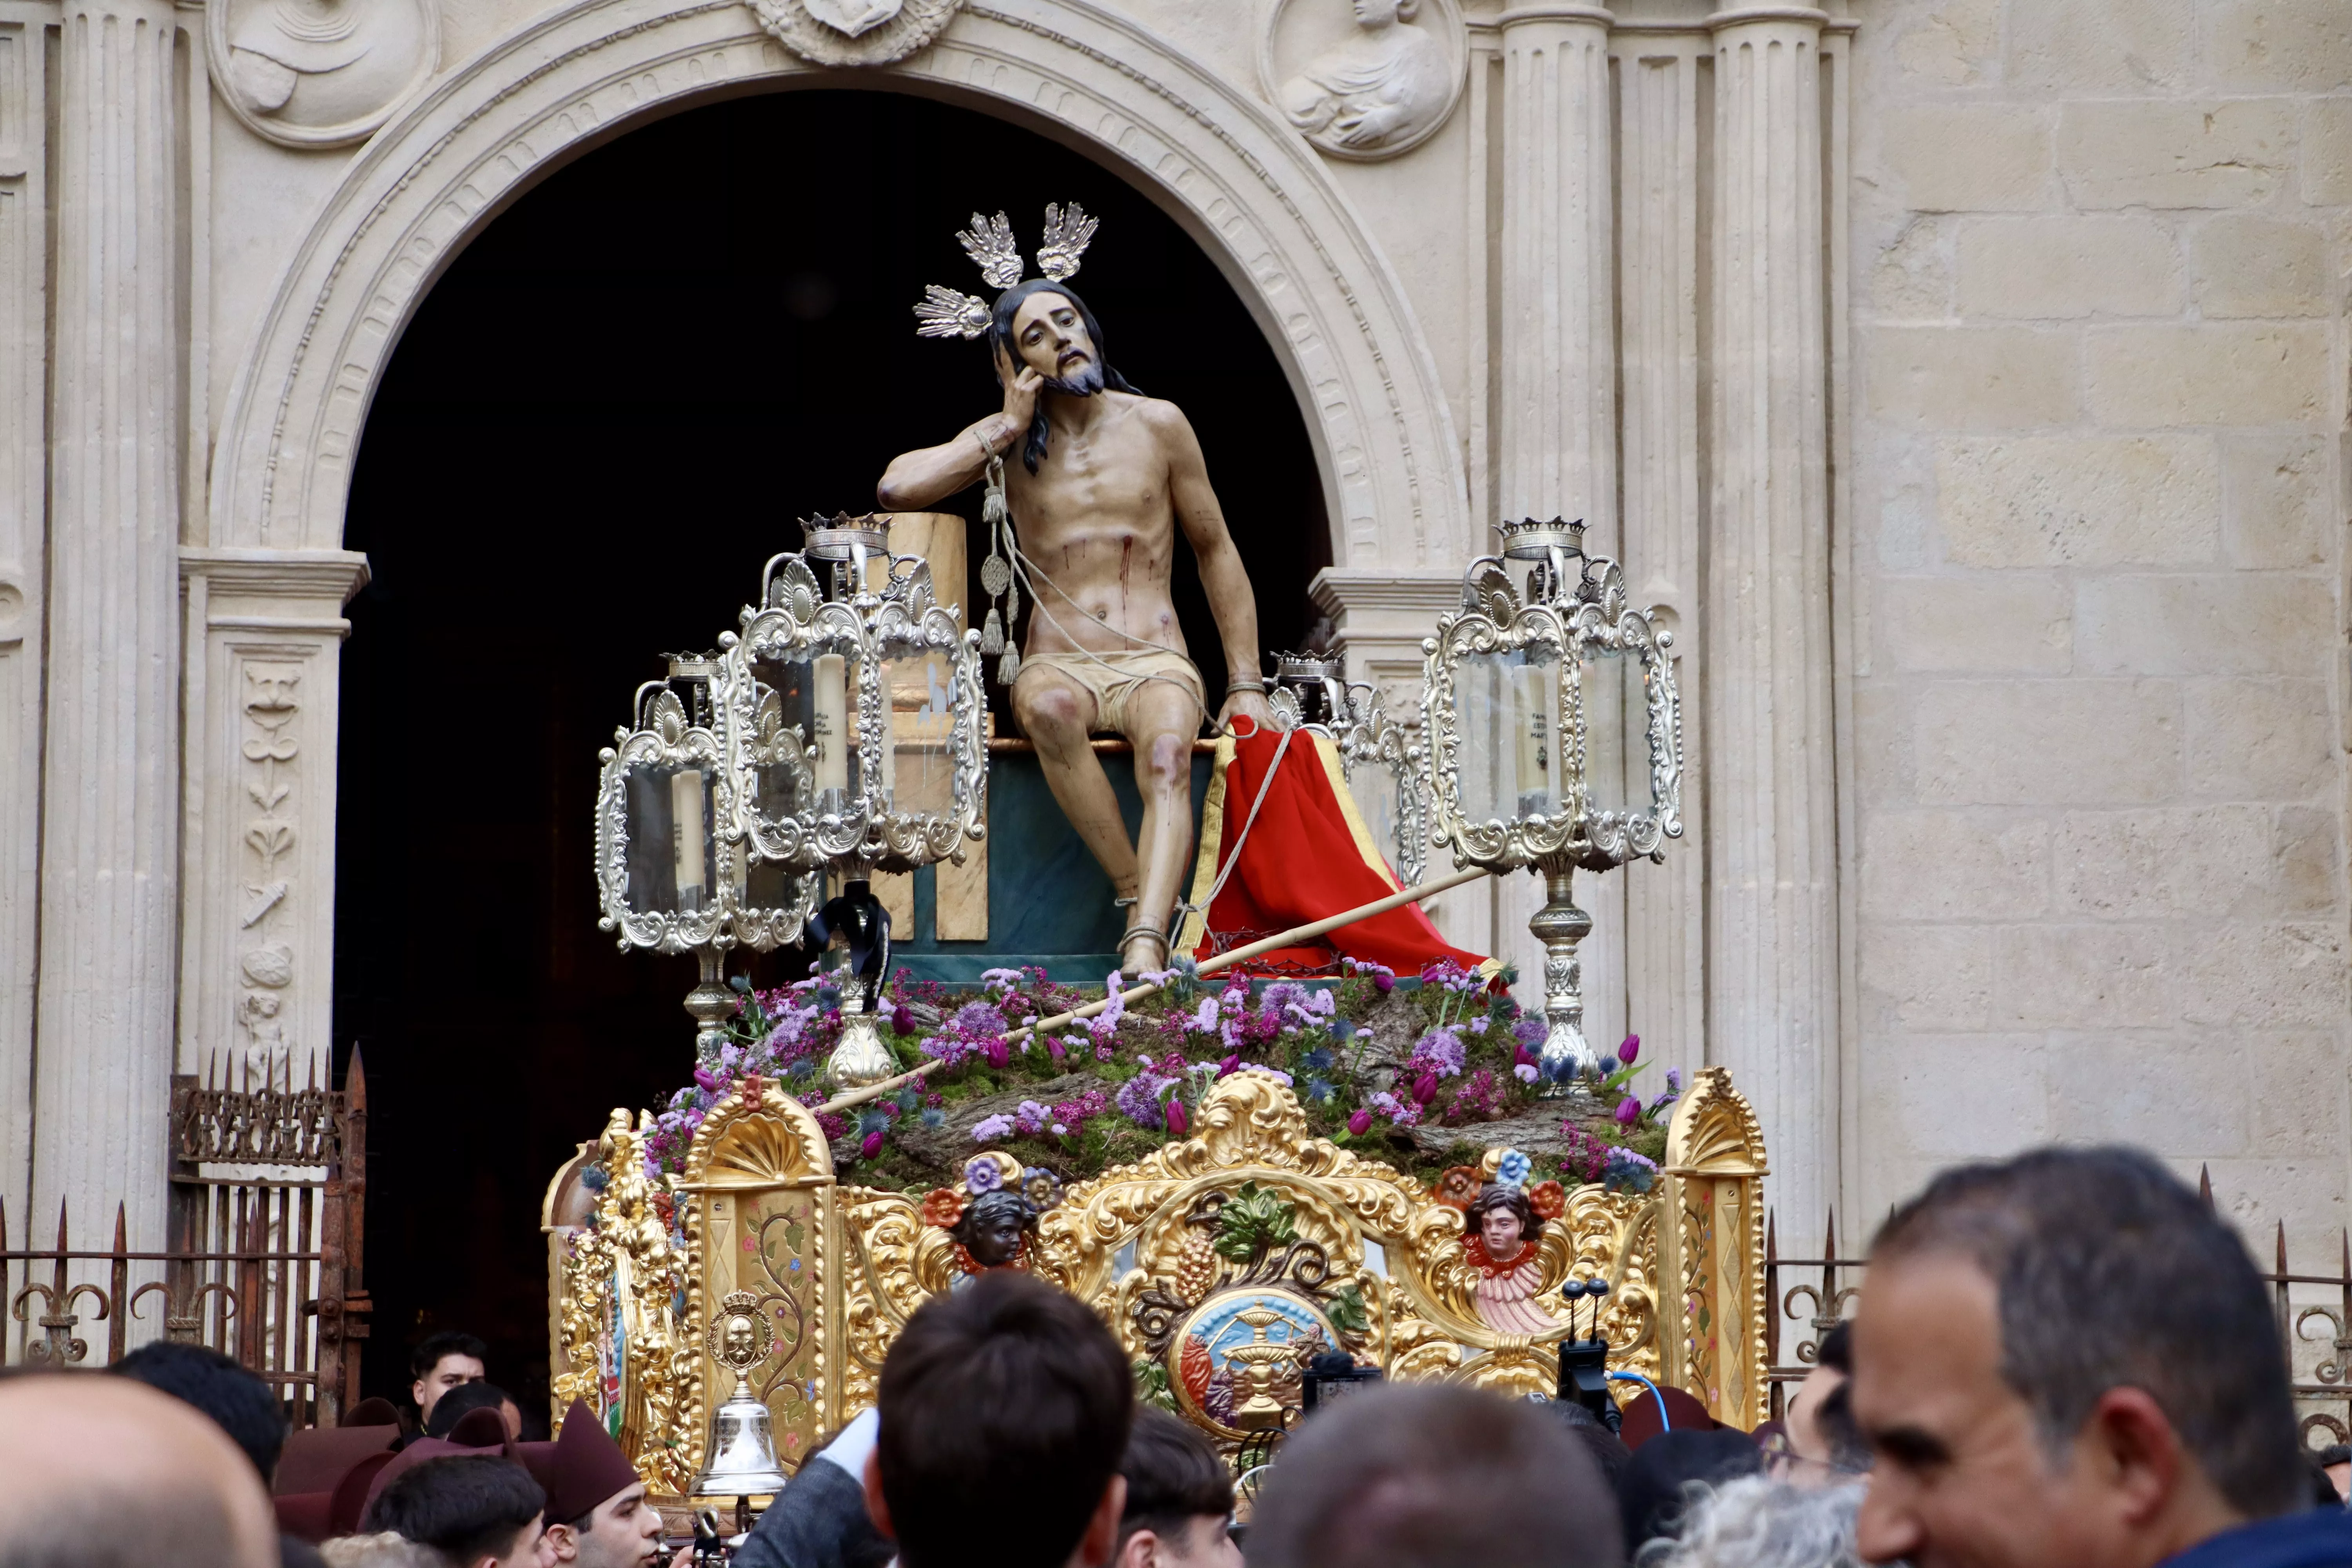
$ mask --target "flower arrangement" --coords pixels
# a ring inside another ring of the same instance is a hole
[[[877,1101],[818,1118],[845,1179],[924,1194],[964,1179],[977,1196],[1004,1155],[1062,1182],[1082,1179],[1193,1133],[1203,1098],[1220,1079],[1245,1070],[1267,1073],[1295,1089],[1313,1133],[1459,1188],[1464,1178],[1450,1169],[1487,1143],[1482,1126],[1516,1119],[1510,1139],[1545,1163],[1517,1170],[1535,1204],[1565,1205],[1559,1181],[1645,1186],[1663,1151],[1664,1111],[1680,1089],[1680,1074],[1666,1074],[1667,1092],[1647,1101],[1632,1090],[1641,1043],[1631,1037],[1556,1138],[1524,1121],[1539,1113],[1541,1017],[1524,1015],[1509,994],[1512,973],[1482,973],[1440,960],[1405,981],[1382,965],[1344,960],[1337,984],[1201,978],[1187,960],[1149,978],[1163,988],[1134,1002],[1115,973],[1099,992],[1055,984],[1039,969],[990,969],[975,989],[896,977],[878,1019],[884,1042],[905,1069],[933,1063],[926,1077]],[[740,1077],[756,1072],[814,1108],[827,1099],[821,1068],[840,1037],[839,995],[820,978],[762,990],[737,982],[740,1002],[726,1047],[659,1110],[646,1148],[649,1175],[680,1172],[696,1129]],[[1042,1036],[1034,1025],[1108,994],[1105,1010]]]

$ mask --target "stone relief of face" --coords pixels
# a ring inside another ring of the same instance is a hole
[[[1011,324],[1011,338],[1024,363],[1051,382],[1072,384],[1085,381],[1089,372],[1099,373],[1099,360],[1081,314],[1066,297],[1048,290],[1041,290],[1023,300]]]
[[[1514,1256],[1521,1247],[1521,1224],[1517,1216],[1507,1205],[1497,1205],[1484,1211],[1480,1220],[1482,1240],[1488,1257],[1498,1261]]]
[[[1358,26],[1372,30],[1382,29],[1402,20],[1409,20],[1415,7],[1407,0],[1353,0],[1353,10]]]
[[[728,1320],[723,1338],[726,1358],[730,1363],[748,1364],[756,1360],[756,1335],[754,1326],[749,1318],[738,1315]]]

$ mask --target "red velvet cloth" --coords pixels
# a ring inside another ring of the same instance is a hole
[[[1328,742],[1306,732],[1294,732],[1277,767],[1282,735],[1270,730],[1235,740],[1229,762],[1221,753],[1222,827],[1215,849],[1220,871],[1240,843],[1240,860],[1208,910],[1206,932],[1192,952],[1197,961],[1288,929],[1343,912],[1402,889],[1391,869],[1358,837],[1349,820],[1354,805],[1339,799],[1339,773]],[[1276,950],[1240,966],[1254,973],[1328,968],[1342,954],[1384,965],[1409,977],[1440,956],[1474,969],[1486,960],[1447,944],[1417,905],[1410,903],[1340,928],[1306,944]],[[1245,840],[1242,831],[1271,767],[1274,778]],[[1196,899],[1213,881],[1196,879]]]

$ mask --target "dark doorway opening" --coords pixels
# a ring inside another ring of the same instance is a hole
[[[377,1307],[362,1392],[405,1397],[408,1348],[436,1329],[467,1328],[491,1342],[490,1375],[539,1417],[549,1381],[540,1200],[550,1174],[616,1107],[656,1104],[690,1076],[692,960],[619,951],[596,929],[590,827],[597,755],[664,652],[713,647],[774,551],[797,547],[801,515],[872,509],[874,482],[897,451],[944,439],[998,402],[982,346],[916,339],[910,308],[929,281],[982,291],[952,236],[973,210],[1005,210],[1032,254],[1044,202],[1078,200],[1103,221],[1076,283],[1103,323],[1108,358],[1139,387],[1181,404],[1195,426],[1256,591],[1266,647],[1297,647],[1313,617],[1306,585],[1330,553],[1321,484],[1297,405],[1265,339],[1222,274],[1174,222],[1108,170],[1040,135],[971,110],[883,92],[796,91],[718,102],[648,124],[567,165],[497,218],[434,288],[395,353],[368,420],[350,500],[347,544],[370,555],[374,579],[353,604],[341,677],[335,1045],[365,1049],[371,1103],[366,1280]],[[1216,691],[1220,644],[1182,551],[1177,595],[1187,638]],[[976,521],[977,490],[942,505]]]

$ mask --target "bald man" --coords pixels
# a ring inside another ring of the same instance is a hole
[[[91,1373],[18,1375],[0,1383],[0,1557],[15,1568],[148,1568],[169,1562],[176,1568],[276,1568],[279,1552],[271,1506],[251,1463],[215,1423],[181,1401],[131,1380]]]

